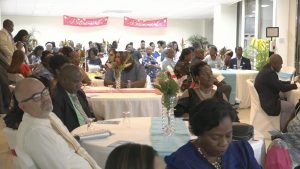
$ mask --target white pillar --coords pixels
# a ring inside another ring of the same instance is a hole
[[[297,20],[296,22],[297,14],[297,0],[290,0],[289,17],[289,23],[288,39],[288,44],[287,53],[288,51],[287,64],[289,66],[293,66],[295,65],[295,61],[296,45],[296,30]]]
[[[1,5],[0,8],[0,18],[1,26],[0,26],[2,29],[2,14]]]
[[[276,40],[276,53],[282,56],[283,61],[283,65],[288,65],[293,66],[294,60],[295,46],[295,42],[290,42],[289,37],[292,33],[295,37],[295,30],[296,29],[291,27],[290,26],[290,22],[294,22],[296,21],[295,17],[296,15],[296,9],[292,10],[295,14],[294,14],[293,18],[290,18],[290,13],[291,13],[290,8],[290,1],[295,1],[293,0],[277,0],[276,5],[276,9],[277,9],[275,13],[276,15],[275,26],[279,26],[279,36]],[[289,51],[289,47],[290,47],[293,46],[293,51]],[[297,8],[295,3],[291,3],[292,4],[295,6],[291,8]],[[293,24],[295,28],[295,24],[295,23]]]
[[[212,19],[205,19],[203,23],[203,28],[204,32],[203,33],[204,37],[206,37],[209,43],[213,43],[213,39],[214,35],[213,32],[213,28],[214,20]]]
[[[233,50],[236,46],[236,42],[237,24],[237,3],[230,5],[217,5],[214,9],[214,13],[213,34],[213,44],[217,46],[219,51],[220,47],[221,48],[225,47]]]

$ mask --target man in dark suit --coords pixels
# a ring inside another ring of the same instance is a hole
[[[235,65],[237,69],[250,70],[251,70],[251,66],[250,61],[249,59],[242,56],[243,52],[243,51],[242,47],[236,47],[235,51],[236,53],[236,57],[231,59],[230,62],[229,66],[231,69],[235,68]]]
[[[280,113],[280,126],[281,130],[285,128],[288,121],[294,111],[294,105],[287,101],[280,99],[279,92],[286,92],[300,87],[299,80],[292,84],[289,82],[283,82],[279,80],[277,74],[280,70],[283,62],[281,56],[277,54],[273,54],[270,58],[268,64],[266,64],[256,77],[254,85],[256,89],[259,96],[261,106],[264,111],[270,116],[278,116]]]
[[[91,122],[90,118],[94,118],[94,114],[90,111],[86,97],[85,93],[81,89],[82,84],[81,81],[81,73],[79,67],[69,64],[68,65],[64,65],[60,71],[58,78],[58,82],[55,87],[52,91],[51,95],[53,103],[53,111],[61,120],[70,132],[81,125],[87,124]]]

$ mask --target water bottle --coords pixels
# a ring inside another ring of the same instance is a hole
[[[128,80],[127,83],[127,88],[131,88],[131,80]]]

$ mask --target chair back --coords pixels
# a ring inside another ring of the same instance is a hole
[[[24,76],[22,74],[14,73],[7,73],[8,78],[12,83],[16,83],[17,82],[20,80],[24,79]]]
[[[262,136],[266,139],[270,139],[271,137],[269,131],[276,130],[280,131],[280,116],[268,116],[261,107],[261,106],[258,94],[254,86],[254,81],[253,79],[249,79],[248,78],[247,83],[249,90],[251,101],[250,120],[250,124],[254,126],[255,131],[254,134],[256,137],[260,137]]]
[[[24,169],[38,169],[38,168],[35,164],[31,157],[26,153],[19,148],[17,147],[15,147],[15,149],[17,156],[17,160],[20,166],[22,166],[19,168]]]
[[[13,161],[15,165],[15,167],[16,169],[20,169],[21,168],[17,160],[17,156],[15,151],[16,143],[16,136],[17,130],[14,130],[10,128],[6,127],[4,129],[3,127],[3,132],[6,139],[8,143],[11,153],[13,157]]]

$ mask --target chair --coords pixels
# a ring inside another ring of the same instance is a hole
[[[11,153],[13,156],[13,161],[15,165],[16,169],[20,169],[21,168],[17,160],[17,156],[15,151],[16,143],[16,136],[17,130],[14,130],[10,128],[6,127],[4,129],[3,127],[3,132],[8,143]]]
[[[261,106],[258,94],[254,86],[254,81],[253,79],[249,79],[248,78],[247,83],[249,90],[251,101],[250,120],[250,124],[253,125],[255,130],[254,135],[260,137],[261,133],[265,139],[270,139],[271,137],[269,131],[275,130],[279,131],[280,129],[280,116],[268,116],[261,107]]]
[[[16,150],[18,164],[22,167],[19,168],[24,169],[38,169],[38,168],[35,164],[30,156],[26,153],[22,151],[22,150],[17,147],[15,147],[15,152]]]
[[[10,81],[13,83],[15,83],[19,81],[20,80],[24,79],[24,76],[22,74],[14,73],[7,73],[8,79]]]
[[[16,169],[37,169],[33,161],[29,156],[29,155],[19,149],[16,145],[16,138],[17,130],[14,130],[10,128],[6,127],[3,130],[5,136],[9,145],[11,152],[13,156],[13,160]]]

